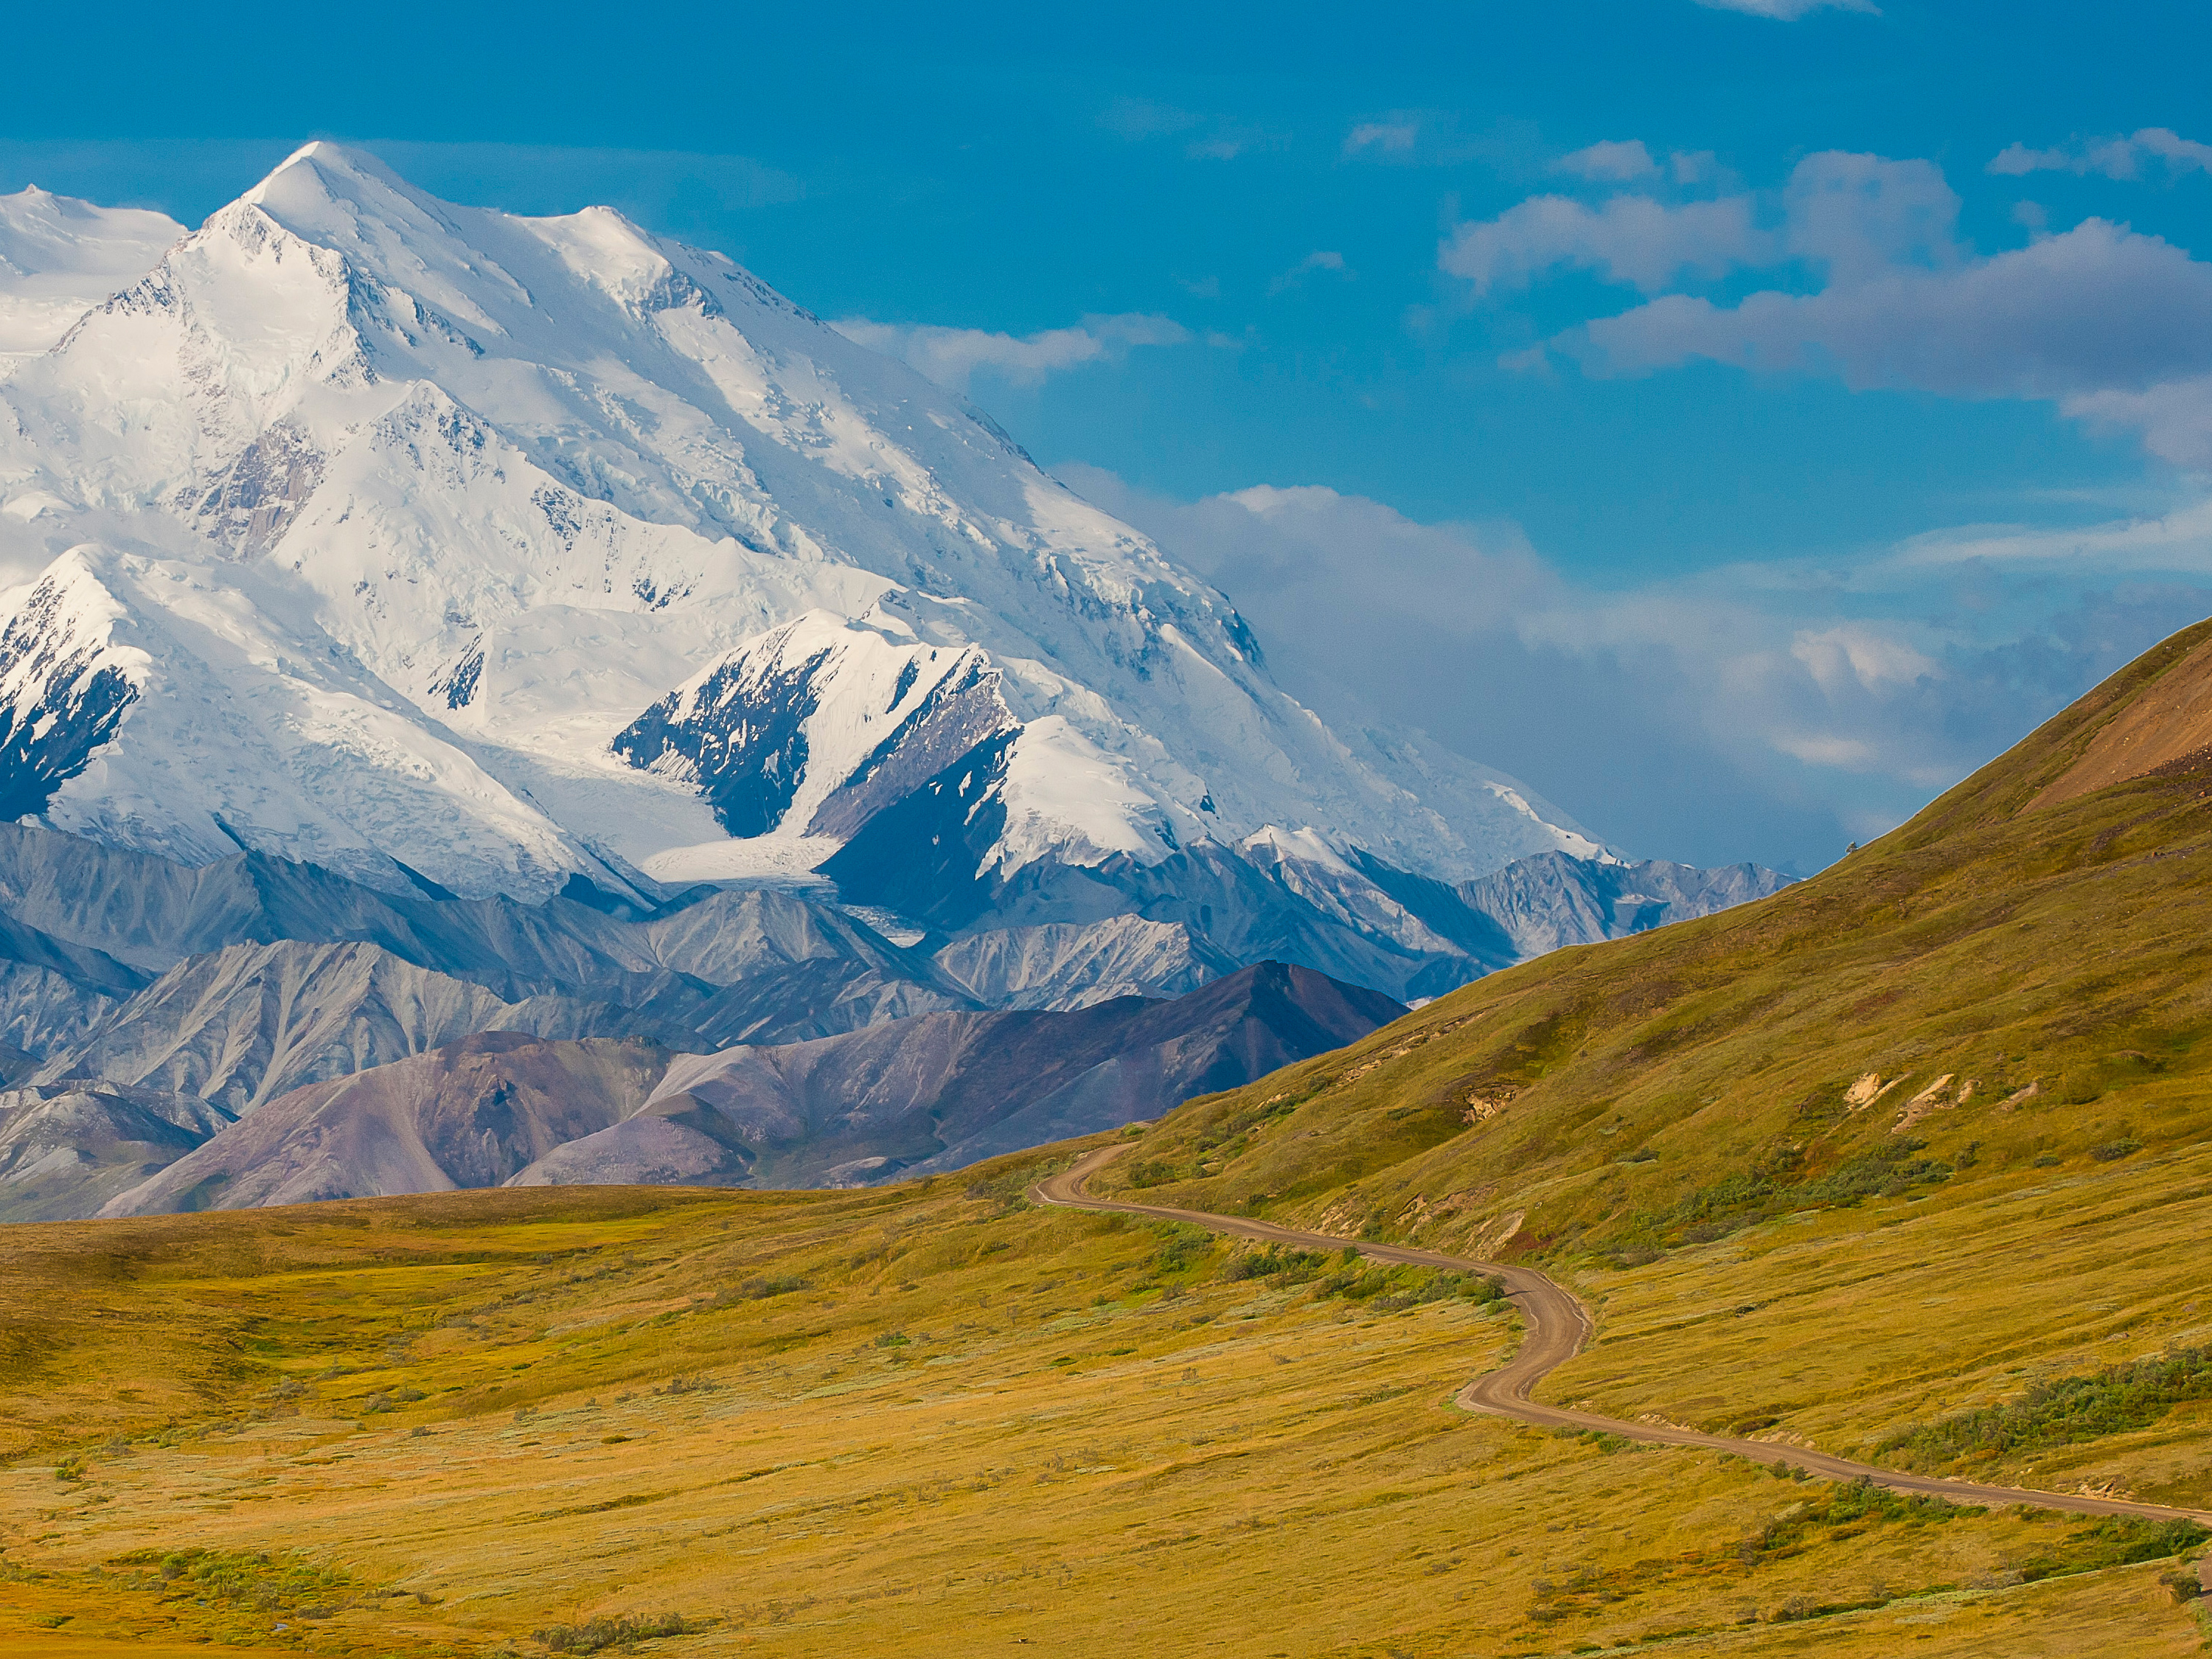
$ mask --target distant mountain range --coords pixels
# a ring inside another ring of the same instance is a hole
[[[799,1063],[839,1075],[897,1050],[913,1116],[878,1135],[838,1119],[837,1092],[806,1094],[805,1133],[684,1154],[638,1152],[643,1125],[581,1149],[536,1140],[501,1180],[562,1147],[532,1179],[576,1180],[587,1170],[665,1179],[849,1181],[934,1168],[1138,1117],[1348,1040],[1395,1016],[1395,1000],[1300,967],[1238,968],[1179,923],[1125,915],[1087,925],[1042,924],[899,945],[820,896],[775,887],[702,885],[651,911],[555,896],[538,903],[382,892],[319,869],[252,852],[196,867],[30,826],[0,825],[0,1072],[16,1091],[0,1098],[0,1218],[90,1212],[135,1182],[109,1177],[126,1167],[145,1179],[236,1121],[240,1135],[274,1106],[317,1091],[316,1121],[374,1097],[325,1086],[485,1049],[489,1033],[550,1054],[615,1042],[657,1057],[651,1086],[629,1104],[666,1118],[676,1078]],[[1461,888],[1411,894],[1469,933],[1486,929],[1501,963],[1518,949],[1609,938],[1739,897],[1759,883],[1757,872],[1603,864],[1548,854]],[[1218,1054],[1242,1054],[1243,1074],[1190,1036],[1250,999],[1267,1040],[1218,1036]]]
[[[975,407],[836,332],[724,258],[656,238],[605,208],[544,220],[438,202],[356,150],[311,143],[198,229],[31,191],[0,203],[0,562],[40,574],[0,600],[0,813],[198,866],[248,850],[313,864],[380,891],[539,901],[571,890],[650,910],[696,880],[781,879],[949,935],[1139,916],[1181,924],[1209,969],[1279,957],[1403,997],[1432,994],[1496,965],[1514,947],[1407,890],[1476,880],[1544,852],[1605,862],[1616,856],[1523,787],[1407,732],[1334,732],[1280,690],[1231,600],[1046,475]]]
[[[724,258],[656,238],[604,208],[543,220],[437,202],[360,152],[315,143],[190,234],[157,215],[28,192],[0,200],[0,563],[29,577],[1,596],[0,1041],[42,1137],[65,1117],[169,1143],[313,1088],[500,1031],[561,1043],[634,1041],[669,1054],[830,1041],[916,1016],[966,1019],[1189,996],[1270,962],[1410,1003],[1558,945],[1617,935],[1774,891],[1772,872],[1631,863],[1521,786],[1406,732],[1334,732],[1280,690],[1231,601],[1038,469],[980,410],[839,334]],[[789,1147],[745,1167],[824,1179],[830,1166]],[[854,1157],[951,1157],[963,1136]]]

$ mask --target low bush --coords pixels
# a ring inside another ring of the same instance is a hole
[[[1158,1228],[1163,1241],[1151,1264],[1156,1276],[1166,1276],[1186,1271],[1215,1247],[1215,1236],[1203,1228],[1179,1224],[1168,1224]]]
[[[1224,1264],[1219,1275],[1224,1280],[1238,1281],[1263,1278],[1286,1282],[1302,1282],[1315,1277],[1328,1258],[1324,1252],[1288,1249],[1272,1245],[1263,1251],[1239,1253]]]
[[[1853,1155],[1824,1174],[1808,1174],[1806,1152],[1794,1146],[1776,1150],[1751,1167],[1695,1191],[1663,1210],[1638,1212],[1630,1218],[1626,1231],[1628,1238],[1649,1246],[1677,1241],[1688,1243],[1711,1243],[1774,1215],[1811,1208],[1853,1207],[1869,1196],[1900,1196],[1916,1188],[1941,1183],[1954,1174],[1952,1165],[1918,1157],[1928,1143],[1905,1135]]]
[[[558,1625],[533,1632],[534,1638],[555,1654],[586,1655],[649,1638],[684,1634],[698,1628],[678,1613],[596,1615],[580,1625]]]
[[[2212,1529],[2186,1518],[2160,1522],[2138,1516],[2114,1516],[2100,1519],[2077,1528],[2059,1546],[2023,1564],[2021,1575],[2027,1581],[2167,1559],[2195,1547],[2212,1536]]]
[[[2200,1346],[2111,1367],[2096,1373],[2057,1379],[2033,1385],[2020,1399],[1903,1428],[1878,1443],[1877,1455],[1913,1469],[1930,1469],[1967,1461],[1988,1461],[2015,1452],[2071,1444],[2150,1426],[2181,1401],[2212,1398],[2212,1349]]]
[[[721,1291],[717,1298],[735,1301],[763,1300],[805,1291],[811,1287],[808,1280],[796,1276],[750,1277],[738,1285]]]
[[[360,1589],[355,1579],[341,1570],[317,1564],[299,1554],[189,1548],[169,1552],[146,1550],[124,1556],[117,1565],[155,1571],[161,1584],[197,1600],[228,1603],[265,1613],[290,1613],[303,1617],[325,1617],[351,1602]]]

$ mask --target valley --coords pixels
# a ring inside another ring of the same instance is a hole
[[[0,199],[0,557],[33,574],[0,598],[0,1650],[30,1659],[166,1659],[210,1651],[410,1659],[1195,1651],[1241,1659],[2166,1655],[2212,1648],[2212,622],[2166,638],[1913,816],[1809,877],[1632,857],[1517,781],[1409,728],[1322,720],[1285,691],[1229,594],[1045,471],[976,404],[789,300],[738,264],[599,208],[535,217],[441,200],[362,149],[312,142],[195,228],[33,191]],[[1929,678],[1934,658],[1800,637],[1790,651],[1864,689]]]
[[[569,1653],[617,1639],[667,1653],[935,1652],[951,1643],[1095,1651],[1094,1613],[1128,1642],[1243,1654],[2039,1654],[2198,1651],[2212,1472],[2203,1224],[2212,1150],[2200,1072],[2202,887],[2180,874],[2208,850],[2203,757],[2139,754],[2125,776],[2069,799],[2045,799],[2207,671],[2212,625],[2162,645],[1881,843],[1759,905],[1508,969],[1328,1052],[1146,1121],[904,1183],[826,1192],[532,1187],[16,1228],[0,1274],[6,1329],[0,1615],[40,1658],[198,1638],[331,1652]]]
[[[1190,1230],[1019,1205],[1030,1170],[1013,1160],[967,1182],[872,1194],[716,1194],[573,1190],[423,1198],[33,1230],[5,1272],[9,1320],[67,1285],[72,1306],[40,1322],[44,1383],[12,1374],[7,1399],[20,1439],[1,1493],[12,1650],[61,1656],[96,1638],[244,1640],[331,1652],[541,1651],[532,1635],[606,1616],[678,1614],[696,1628],[641,1651],[811,1653],[834,1641],[894,1653],[982,1642],[1091,1651],[1096,1635],[1068,1610],[1095,1606],[1139,1640],[1319,1653],[1571,1651],[1800,1652],[2063,1652],[2085,1619],[2135,1652],[2188,1651],[2194,1624],[2156,1582],[2166,1562],[2111,1563],[2142,1540],[2097,1536],[2094,1518],[2009,1509],[1820,1516],[1845,1488],[1784,1478],[1748,1460],[1542,1430],[1458,1409],[1453,1395],[1517,1341],[1506,1308],[1401,1270],[1383,1286],[1328,1293],[1335,1262],[1301,1284],[1236,1276],[1243,1251]],[[1726,1389],[1755,1378],[1708,1311],[1736,1292],[1727,1273],[1692,1261],[1606,1285],[1603,1329],[1664,1322],[1675,1374]],[[160,1564],[187,1548],[312,1561],[346,1583],[278,1607],[203,1595]],[[1891,1230],[1852,1287],[1851,1314],[1918,1289],[1911,1254],[1950,1244],[1962,1275],[1997,1272],[2006,1241],[1976,1250],[1971,1215]],[[2094,1450],[2093,1464],[2133,1480],[2202,1434],[2174,1422]],[[1547,1394],[1612,1393],[1577,1372],[1560,1370]],[[82,1478],[54,1478],[66,1449]]]

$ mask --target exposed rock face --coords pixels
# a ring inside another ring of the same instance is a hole
[[[455,898],[424,878],[408,892],[385,892],[315,867],[251,852],[196,867],[30,826],[0,824],[0,1078],[34,1077],[44,1090],[79,1079],[194,1098],[218,1114],[247,1118],[289,1091],[415,1058],[480,1032],[520,1032],[550,1039],[637,1038],[686,1054],[744,1043],[747,1054],[885,1028],[887,1052],[940,1053],[915,1099],[952,1103],[901,1119],[838,1121],[834,1101],[806,1106],[808,1127],[788,1146],[664,1113],[584,1151],[553,1151],[530,1178],[855,1181],[954,1163],[1161,1110],[1188,1092],[1189,1066],[1121,1027],[1136,1010],[1171,1006],[1203,1025],[1207,992],[1237,998],[1239,959],[1265,951],[1337,966],[1340,979],[1431,994],[1532,951],[1629,933],[1771,892],[1782,878],[1747,866],[1719,872],[1545,856],[1454,888],[1362,859],[1358,869],[1317,843],[1261,839],[1236,855],[1204,845],[1155,866],[1115,859],[1093,867],[1033,860],[964,931],[902,945],[817,892],[700,885],[649,909],[580,882],[544,902]],[[46,1119],[43,1158],[77,1124],[84,1167],[148,1171],[190,1149],[179,1129],[122,1128],[77,1106]],[[990,1009],[1067,1012],[1120,1010],[1048,1038],[1085,1060],[1062,1076],[1063,1054],[1039,1053],[997,1073],[961,1057],[1016,1042],[1016,1028],[973,1023]],[[61,1214],[79,1187],[63,1182],[23,1213]],[[1350,1039],[1309,1035],[1281,1044],[1279,1060]],[[1314,919],[1357,913],[1358,927],[1321,927]],[[1369,993],[1375,1019],[1395,1004]],[[106,1200],[105,1175],[81,1191]]]
[[[1605,864],[1548,853],[1520,861],[1495,874],[1463,884],[1457,890],[1470,907],[1493,920],[1510,940],[1516,957],[1525,958],[1565,946],[1628,936],[1663,924],[1707,915],[1778,892],[1790,879],[1759,866],[1745,864],[1704,869],[1658,860]]]
[[[643,1042],[598,1040],[549,1042],[505,1031],[474,1036],[432,1052],[288,1093],[106,1202],[100,1214],[122,1215],[261,1206],[497,1185],[556,1147],[616,1122],[641,1107],[670,1059],[667,1051]]]
[[[240,945],[367,943],[407,963],[485,988],[501,1004],[552,995],[637,1010],[631,1030],[692,1032],[702,1043],[805,1038],[932,1008],[974,1008],[975,1000],[921,954],[901,949],[836,906],[784,889],[696,890],[647,913],[559,896],[538,904],[380,892],[312,866],[251,853],[197,868],[31,827],[0,824],[0,956],[64,978],[80,1002],[50,1014],[26,1013],[11,1041],[40,1053],[66,1044],[159,973]],[[12,1006],[5,968],[0,964],[0,1019]],[[27,980],[17,1000],[31,1004],[44,980]]]
[[[194,1097],[95,1080],[76,1079],[0,1091],[0,1221],[31,1221],[79,1218],[92,1214],[117,1193],[126,1190],[199,1146],[233,1121],[231,1115]]]
[[[659,1182],[762,1186],[859,1185],[906,1174],[951,1169],[1010,1150],[1154,1115],[1188,1097],[1240,1085],[1287,1062],[1350,1042],[1404,1012],[1395,1002],[1303,969],[1265,963],[1170,1002],[1123,998],[1075,1011],[927,1015],[815,1042],[677,1059],[642,1113],[561,1148],[514,1177],[513,1184]]]
[[[987,1007],[1068,1010],[1123,996],[1178,996],[1235,971],[1237,963],[1179,923],[1120,915],[1088,925],[1062,923],[972,933],[937,951],[933,961]]]
[[[0,1043],[40,1057],[77,1041],[120,1003],[144,986],[149,976],[95,950],[68,943],[0,914]]]
[[[623,1035],[646,1021],[635,1012],[568,998],[533,997],[509,1005],[481,987],[416,967],[374,945],[284,944],[236,946],[181,963],[109,1017],[78,1047],[48,1061],[37,1081],[89,1076],[194,1096],[240,1117],[306,1084],[367,1072],[486,1030],[517,1030],[552,1037]]]

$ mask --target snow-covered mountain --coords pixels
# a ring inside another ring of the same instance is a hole
[[[159,212],[133,209],[110,209],[33,188],[0,198],[0,356],[43,352],[54,344],[87,311],[143,276],[185,233],[185,228]]]
[[[1539,853],[1611,858],[1556,808],[1412,734],[1332,731],[1279,689],[1234,605],[1146,538],[1062,488],[972,404],[835,331],[725,258],[653,236],[606,208],[539,220],[436,201],[360,152],[315,143],[173,244],[165,222],[32,193],[0,201],[0,293],[33,349],[0,361],[0,565],[28,579],[0,599],[0,815],[200,866],[246,849],[314,863],[380,890],[537,901],[563,890],[651,902],[696,880],[834,881],[843,897],[948,936],[1015,928],[1055,951],[1063,929],[1137,915],[1185,928],[1184,964],[1282,955],[1399,995],[1429,994],[1495,964],[1407,895],[1407,884],[1462,884]],[[88,308],[57,331],[51,302],[67,277]]]

